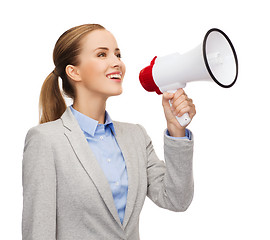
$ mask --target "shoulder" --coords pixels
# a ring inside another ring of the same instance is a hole
[[[137,140],[137,141],[141,141],[138,139],[144,139],[149,137],[145,129],[141,124],[135,123],[122,122],[118,121],[113,121],[114,126],[117,132],[119,132],[122,134],[127,135],[131,138],[133,138]]]
[[[60,134],[61,133],[62,123],[61,119],[57,119],[57,120],[44,123],[31,127],[27,132],[25,141],[29,140],[33,138],[36,140],[38,139],[51,138],[52,138],[58,134]]]
[[[138,132],[138,131],[140,132],[145,129],[144,128],[142,125],[135,123],[123,122],[117,121],[113,121],[114,126],[119,130],[123,131]]]

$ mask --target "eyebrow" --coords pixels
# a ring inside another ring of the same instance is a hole
[[[109,50],[107,47],[99,47],[94,50],[95,51],[99,49],[108,50]],[[119,48],[115,48],[116,51],[120,51],[120,49]]]

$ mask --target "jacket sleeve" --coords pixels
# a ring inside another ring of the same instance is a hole
[[[23,154],[22,169],[23,200],[22,223],[22,240],[56,240],[56,172],[51,145],[49,137],[42,133],[35,127],[29,130],[26,136]]]
[[[189,206],[193,198],[194,188],[192,163],[193,159],[193,136],[191,132],[191,140],[187,139],[174,139],[166,135],[166,128],[164,132],[164,152],[165,162],[159,159],[156,154],[151,140],[143,126],[138,124],[142,131],[145,141],[145,147],[147,162],[147,196],[157,205],[162,208],[168,209],[172,211],[181,212],[186,210]]]

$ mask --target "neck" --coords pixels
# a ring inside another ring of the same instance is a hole
[[[106,103],[106,99],[96,98],[92,98],[92,97],[87,100],[78,98],[74,100],[73,107],[74,109],[91,118],[98,121],[100,125],[105,123],[105,115]]]

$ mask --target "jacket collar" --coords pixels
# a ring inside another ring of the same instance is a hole
[[[80,126],[81,129],[88,134],[93,137],[94,137],[98,125],[104,125],[104,128],[109,127],[114,135],[115,135],[115,131],[112,120],[111,119],[107,111],[105,109],[105,123],[103,124],[99,124],[98,121],[87,116],[73,108],[72,104],[71,106],[68,106],[75,117]]]

